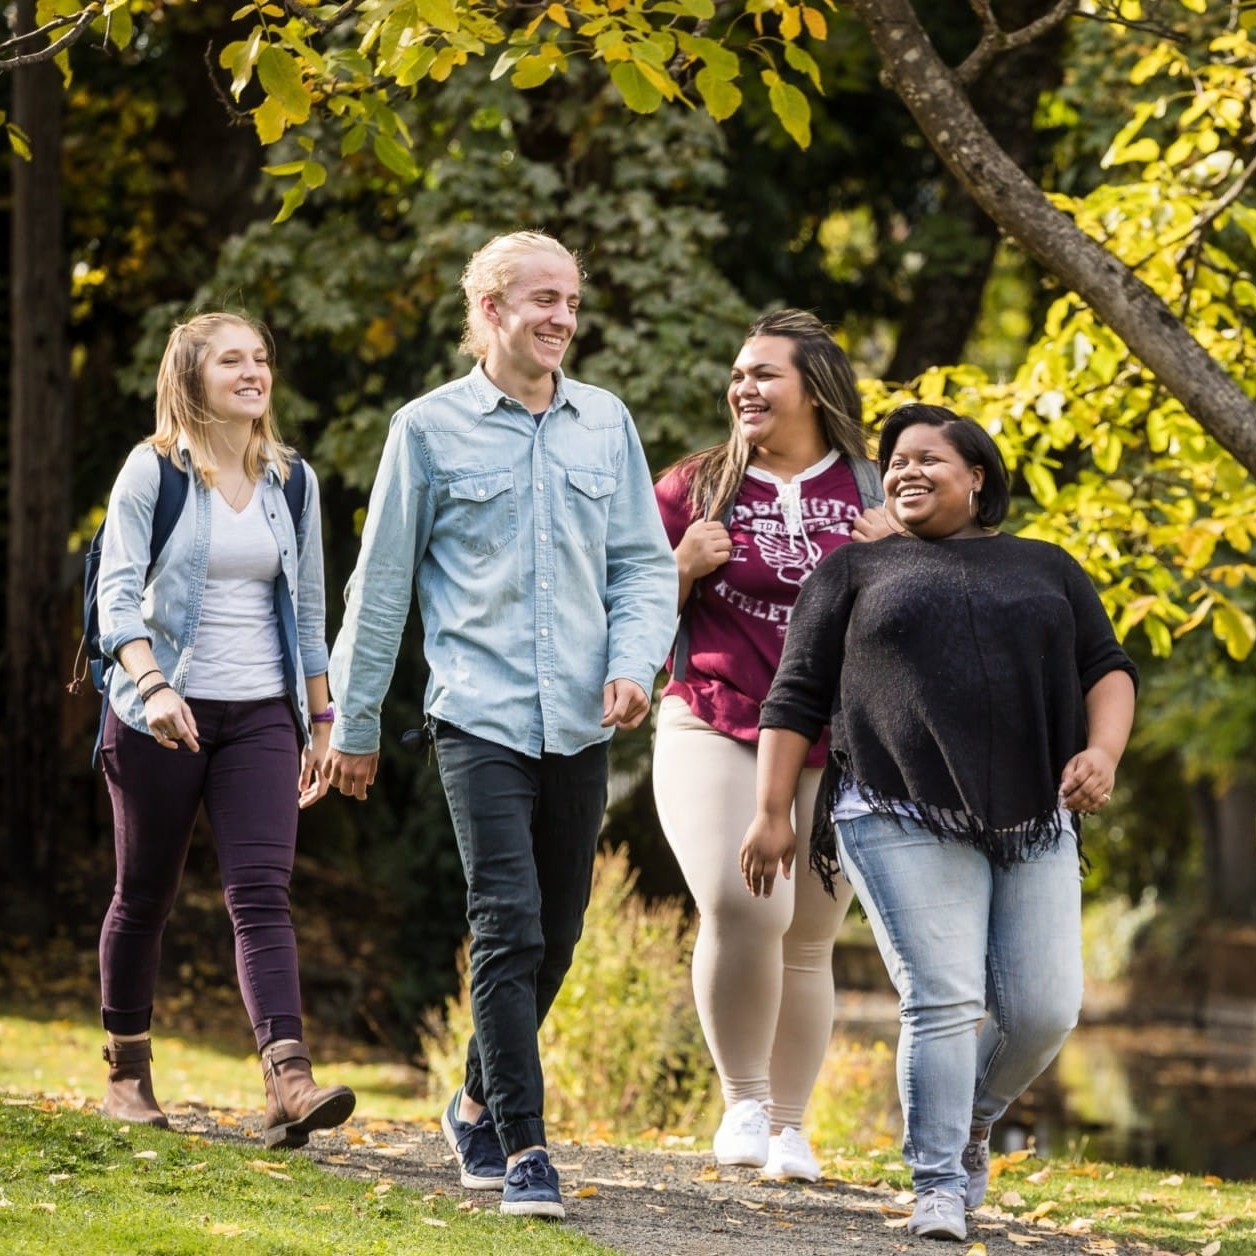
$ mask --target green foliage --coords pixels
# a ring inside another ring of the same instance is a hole
[[[547,1121],[559,1129],[577,1131],[581,1137],[632,1136],[675,1130],[689,1131],[712,1100],[713,1073],[693,1002],[689,972],[695,931],[677,901],[663,901],[648,907],[635,892],[636,876],[623,849],[598,853],[592,895],[571,970],[539,1034],[545,1075]],[[450,1093],[462,1082],[466,1044],[473,1027],[469,993],[465,985],[459,996],[448,1003],[444,1020],[429,1018],[422,1048],[436,1096]]]

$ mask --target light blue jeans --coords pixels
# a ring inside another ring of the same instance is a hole
[[[900,1001],[901,1030],[897,1058],[898,1083],[905,1128],[903,1153],[918,1192],[931,1188],[964,1192],[968,1179],[960,1161],[971,1127],[994,1123],[1053,1059],[1077,1020],[1082,994],[1079,857],[1075,836],[1066,828],[1056,850],[1005,869],[996,867],[979,851],[958,841],[940,841],[919,824],[870,815],[838,823],[840,864],[865,910]]]

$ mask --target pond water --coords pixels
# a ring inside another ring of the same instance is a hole
[[[1251,1023],[1204,1030],[1176,1025],[1081,1025],[1069,1038],[1056,1061],[1009,1112],[994,1132],[995,1149],[1006,1153],[1031,1144],[1043,1155],[1114,1162],[1239,1180],[1256,1178],[1256,1030]],[[897,1022],[886,1018],[891,999],[874,1014],[870,1008],[839,1008],[839,1032],[858,1041],[896,1041]]]

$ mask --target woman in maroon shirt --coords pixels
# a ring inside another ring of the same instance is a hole
[[[755,321],[733,367],[728,392],[732,431],[726,442],[683,459],[660,479],[655,493],[678,563],[683,625],[659,713],[653,769],[657,813],[701,914],[692,977],[699,1015],[720,1079],[726,1112],[713,1142],[718,1163],[764,1168],[766,1176],[816,1180],[821,1170],[801,1130],[803,1113],[831,1036],[834,1002],[830,953],[851,892],[829,898],[815,877],[802,873],[767,899],[747,895],[738,866],[739,841],[755,812],[755,765],[759,712],[779,662],[789,618],[799,589],[823,556],[853,539],[873,539],[887,532],[880,509],[879,476],[867,459],[860,400],[851,365],[824,325],[811,313],[786,309]],[[801,832],[809,829],[827,747],[824,742],[815,747],[794,800]]]

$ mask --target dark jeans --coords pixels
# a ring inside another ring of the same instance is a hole
[[[198,807],[203,803],[214,835],[225,900],[234,930],[238,981],[260,1050],[276,1039],[303,1038],[295,937],[290,917],[289,888],[295,853],[298,807],[299,747],[292,710],[286,697],[253,702],[189,701],[198,726],[200,751],[162,749],[150,735],[130,728],[108,711],[102,745],[102,758],[113,809],[117,881],[100,939],[103,1023],[106,1030],[121,1034],[145,1033],[150,1027],[163,931],[178,893]]]
[[[593,860],[606,801],[609,743],[601,743],[570,756],[547,754],[536,760],[438,721],[435,733],[437,756],[467,882],[467,909],[471,935],[471,999],[476,1030],[468,1046],[465,1091],[471,1099],[488,1105],[507,1155],[546,1142],[543,1116],[544,1086],[536,1034],[567,973],[589,899]]]

